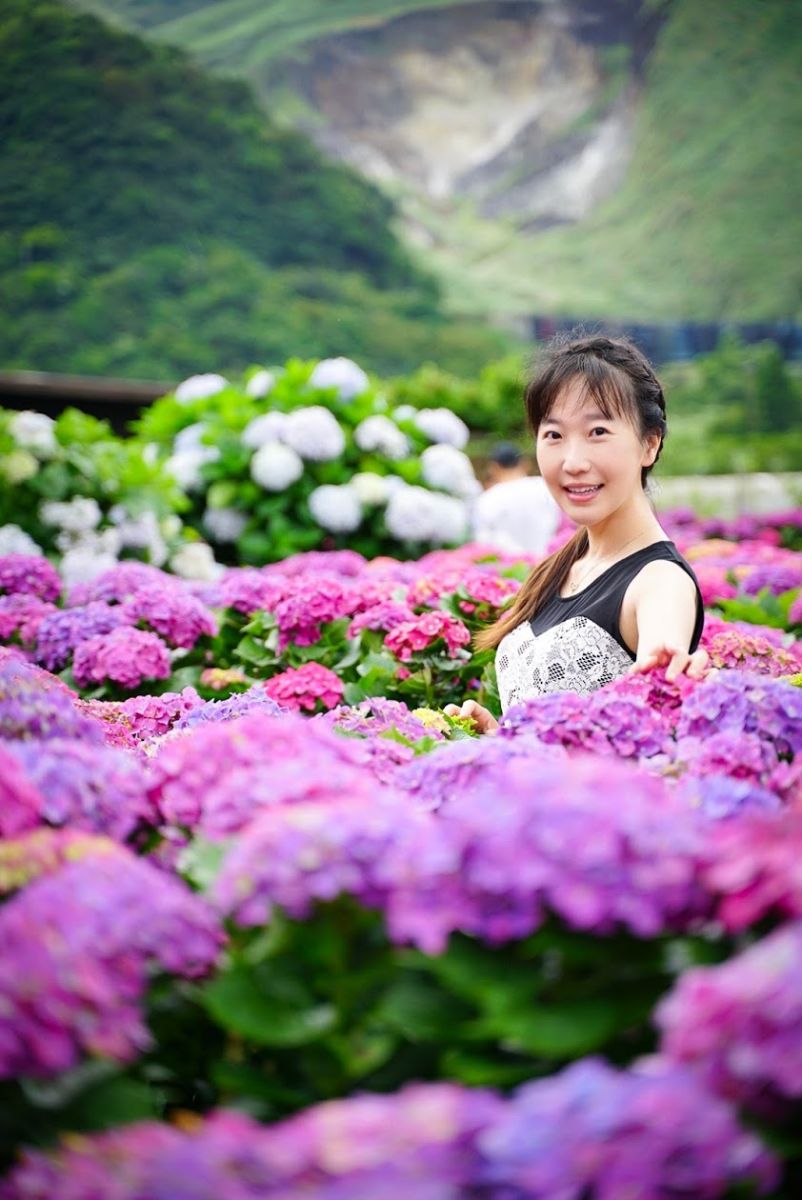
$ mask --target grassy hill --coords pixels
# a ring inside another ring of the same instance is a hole
[[[443,213],[412,193],[395,197],[434,237],[430,261],[444,279],[449,302],[456,311],[519,314],[533,311],[646,319],[799,318],[802,298],[799,132],[802,127],[802,94],[797,83],[802,41],[802,0],[644,0],[644,6],[663,9],[664,21],[640,79],[633,153],[627,176],[617,193],[578,224],[526,235],[511,223],[481,221],[468,203]],[[201,61],[220,70],[247,75],[268,95],[281,63],[303,57],[310,42],[323,35],[357,29],[420,10],[449,7],[456,0],[226,0],[80,0],[160,37],[181,44]]]
[[[500,337],[447,319],[439,312],[437,286],[412,260],[394,232],[392,202],[351,170],[323,158],[307,139],[271,124],[243,83],[208,77],[180,51],[111,29],[96,18],[49,0],[0,0],[0,314],[0,366],[81,371],[106,371],[162,377],[215,367],[229,369],[285,355],[350,353],[382,371],[405,370],[427,357],[476,365],[499,351]]]

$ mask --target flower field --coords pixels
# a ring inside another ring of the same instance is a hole
[[[709,612],[703,641],[717,670],[701,683],[631,675],[584,699],[567,692],[531,700],[507,713],[498,736],[481,738],[439,710],[469,694],[498,712],[491,657],[471,657],[470,640],[517,589],[530,564],[472,545],[407,559],[339,550],[295,554],[262,567],[226,567],[208,581],[190,581],[143,562],[121,561],[88,580],[70,583],[50,560],[32,553],[0,556],[0,1120],[1,1200],[290,1200],[401,1200],[799,1196],[802,1180],[802,732],[802,568],[800,512],[718,525],[676,512],[667,528],[697,570]]]

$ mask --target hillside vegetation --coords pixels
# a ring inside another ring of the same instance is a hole
[[[469,201],[443,212],[419,194],[396,194],[410,220],[433,239],[429,260],[445,280],[450,306],[460,311],[517,314],[532,312],[570,313],[582,317],[739,320],[799,317],[802,293],[799,134],[802,123],[802,93],[798,86],[798,66],[802,44],[802,0],[644,0],[644,10],[660,9],[663,17],[654,47],[632,81],[636,113],[630,165],[621,188],[579,223],[539,232],[478,218]],[[357,30],[425,10],[451,8],[451,0],[383,0],[204,0],[81,0],[182,46],[207,65],[248,76],[269,96],[283,64],[301,59],[314,39]],[[456,39],[460,12],[454,11]]]
[[[392,202],[348,168],[325,160],[307,139],[272,125],[241,82],[208,78],[178,50],[149,44],[50,0],[0,0],[0,175],[0,362],[4,366],[168,377],[213,366],[233,368],[294,353],[316,355],[348,352],[381,371],[406,370],[426,358],[477,365],[499,351],[500,337],[441,317],[436,283],[414,264],[393,230]]]

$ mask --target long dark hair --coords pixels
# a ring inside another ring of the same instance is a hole
[[[528,424],[535,438],[540,425],[548,416],[562,390],[576,378],[582,378],[585,394],[593,399],[605,418],[624,417],[632,422],[642,438],[655,433],[661,436],[654,463],[641,469],[641,484],[645,487],[648,475],[660,454],[666,432],[666,411],[663,389],[647,359],[635,345],[626,339],[589,335],[551,343],[540,368],[525,388],[524,399]],[[478,650],[497,647],[504,636],[523,622],[531,619],[543,604],[560,589],[572,566],[588,548],[588,533],[583,527],[559,550],[533,568],[510,606],[494,624],[476,636],[475,645]]]

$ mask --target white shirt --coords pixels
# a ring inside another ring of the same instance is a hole
[[[541,555],[556,531],[560,520],[560,510],[551,496],[542,478],[534,476],[524,476],[500,482],[490,487],[475,500],[471,514],[472,536],[475,541],[495,546],[504,551]]]

